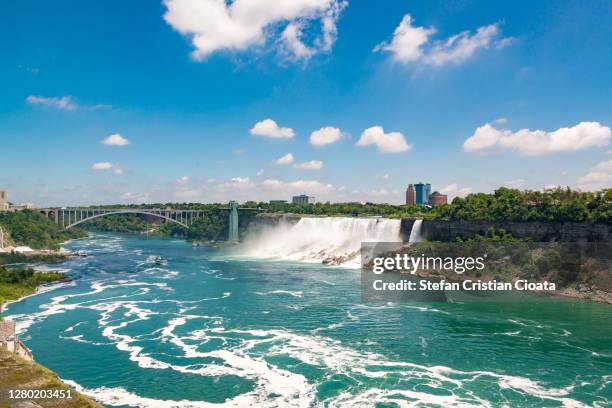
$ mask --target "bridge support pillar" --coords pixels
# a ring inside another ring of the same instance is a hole
[[[235,201],[230,201],[229,206],[230,210],[229,215],[229,227],[228,240],[232,242],[238,242],[238,203]]]

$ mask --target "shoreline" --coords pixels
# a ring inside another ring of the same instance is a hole
[[[67,286],[74,282],[73,280],[68,278],[67,280],[44,284],[38,285],[34,292],[23,296],[16,299],[12,299],[4,302],[0,306],[0,318],[8,306],[18,303],[26,299],[40,294],[49,292],[58,289],[62,287]],[[44,273],[43,271],[39,273]]]

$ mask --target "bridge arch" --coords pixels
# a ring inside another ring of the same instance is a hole
[[[173,222],[180,225],[185,228],[189,229],[189,226],[182,222],[177,220],[158,213],[149,212],[145,210],[120,210],[116,211],[111,211],[93,215],[70,224],[65,227],[67,229],[74,227],[80,224],[91,220],[109,215],[118,214],[141,214],[153,216],[169,221]]]

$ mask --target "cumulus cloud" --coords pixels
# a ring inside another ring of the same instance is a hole
[[[265,170],[261,169],[257,171],[256,176],[259,176],[257,177],[263,176],[265,172],[263,171]]]
[[[113,165],[109,162],[97,162],[99,163],[94,163],[92,166],[92,170],[108,170],[113,168]]]
[[[407,143],[403,134],[399,132],[395,132],[385,133],[383,127],[379,126],[374,126],[364,130],[357,143],[357,146],[363,147],[371,145],[375,145],[380,153],[400,153],[409,150],[412,146]]]
[[[293,163],[294,159],[293,155],[290,153],[288,153],[275,161],[276,164],[281,165],[287,165]]]
[[[337,36],[336,22],[347,2],[342,0],[303,0],[281,1],[259,0],[235,0],[231,2],[220,0],[163,0],[167,10],[164,16],[165,21],[178,32],[190,38],[194,49],[191,55],[195,60],[201,60],[214,53],[222,50],[235,51],[244,51],[254,47],[262,47],[271,39],[277,38],[273,43],[279,46],[281,52],[287,54],[294,59],[307,59],[317,53],[330,51]],[[308,38],[310,43],[306,45],[305,38]]]
[[[119,134],[112,134],[103,140],[102,142],[104,145],[113,146],[125,146],[130,144],[130,141],[126,138]]]
[[[325,183],[315,180],[299,180],[287,182],[276,179],[266,179],[262,184],[265,188],[286,191],[289,193],[305,193],[309,194],[326,193],[332,192],[334,188],[332,184]]]
[[[113,164],[109,162],[97,162],[92,165],[91,169],[95,171],[111,171],[116,174],[119,175],[123,174],[123,170],[119,164]]]
[[[187,176],[183,176],[179,178],[174,182],[179,185],[184,185],[189,183],[190,182],[190,178]]]
[[[457,183],[453,183],[446,186],[438,191],[442,194],[445,194],[449,196],[449,202],[455,197],[464,197],[472,193],[472,187],[459,187]]]
[[[437,32],[433,27],[427,28],[414,25],[412,17],[407,13],[393,33],[393,37],[390,41],[380,43],[374,48],[374,52],[382,51],[391,53],[394,60],[403,63],[412,63],[419,62],[434,66],[440,66],[452,63],[457,64],[464,62],[475,54],[479,49],[500,48],[506,46],[511,42],[511,38],[501,38],[499,24],[495,24],[479,27],[473,35],[470,31],[465,31],[440,41],[431,41],[431,37]]]
[[[319,129],[312,132],[310,138],[310,144],[317,146],[323,146],[327,145],[332,144],[339,141],[342,137],[342,133],[340,129],[335,127],[323,127]]]
[[[579,189],[593,191],[600,190],[606,188],[612,188],[612,159],[600,163],[591,168],[587,174],[579,179]]]
[[[514,150],[525,156],[535,156],[588,149],[594,147],[603,147],[608,145],[612,134],[611,129],[596,122],[582,122],[570,128],[561,128],[551,132],[540,130],[523,129],[516,132],[504,129],[497,129],[489,123],[477,128],[473,135],[466,139],[463,145],[465,151],[472,152],[490,149],[495,147]]]
[[[107,109],[112,107],[104,104],[88,105],[80,105],[72,96],[52,97],[48,97],[33,95],[31,95],[26,98],[26,102],[31,105],[36,105],[45,106],[67,111],[73,111],[81,109],[87,110]]]
[[[232,177],[229,181],[223,182],[217,185],[217,189],[222,191],[227,190],[250,190],[256,187],[255,182],[251,181],[249,177]]]
[[[294,137],[294,133],[293,129],[286,127],[281,127],[272,119],[268,118],[258,122],[250,129],[250,133],[255,136],[259,136],[280,139],[290,139]]]
[[[318,170],[322,168],[323,168],[323,161],[317,160],[311,160],[311,161],[300,163],[294,165],[294,168],[301,170]]]

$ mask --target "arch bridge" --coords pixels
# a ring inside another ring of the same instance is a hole
[[[112,208],[106,207],[64,207],[60,208],[44,208],[37,210],[47,217],[53,219],[56,224],[68,229],[91,220],[110,215],[119,214],[139,214],[157,217],[166,221],[175,223],[185,228],[189,228],[194,222],[205,216],[205,212],[201,210],[196,210],[176,208],[150,208],[116,207]],[[229,211],[229,226],[228,237],[230,241],[238,241],[238,231],[239,211],[264,211],[260,208],[239,208],[237,201],[230,201],[229,207],[218,207],[217,210]]]

